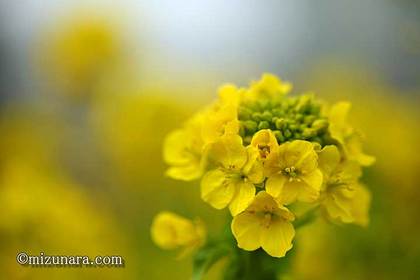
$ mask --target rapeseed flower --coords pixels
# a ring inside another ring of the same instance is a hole
[[[201,195],[202,199],[217,209],[221,209],[229,205],[230,212],[235,215],[244,210],[252,201],[255,195],[256,190],[255,185],[260,183],[264,180],[262,163],[258,159],[258,151],[252,147],[244,148],[241,137],[227,135],[211,145],[209,149],[208,155],[217,167],[207,172],[204,176],[201,182]]]
[[[265,162],[264,167],[265,174],[268,178],[266,184],[266,191],[271,195],[278,198],[284,204],[289,204],[297,200],[305,202],[313,202],[319,197],[319,193],[322,182],[322,174],[318,167],[318,157],[313,145],[309,141],[296,140],[281,145],[270,154]]]
[[[195,221],[190,220],[171,212],[163,211],[158,214],[154,219],[151,228],[151,236],[156,245],[165,250],[170,250],[182,248],[182,250],[179,256],[184,256],[196,249],[203,244],[206,238],[206,230],[203,223],[199,220]]]
[[[251,205],[245,211],[233,218],[231,226],[233,234],[238,242],[238,246],[243,249],[248,251],[252,251],[262,247],[269,255],[276,257],[282,257],[293,247],[292,242],[295,232],[292,222],[294,219],[294,215],[266,192],[262,191],[257,194]]]
[[[295,96],[289,96],[292,86],[271,74],[264,74],[260,81],[252,82],[248,88],[240,88],[229,84],[219,88],[219,98],[210,106],[199,112],[192,120],[201,115],[198,124],[192,132],[188,132],[191,120],[187,122],[184,128],[169,135],[165,145],[165,159],[170,165],[168,173],[171,177],[184,180],[201,179],[201,198],[216,209],[222,209],[228,207],[232,216],[231,230],[239,248],[250,252],[261,248],[271,257],[284,257],[292,247],[295,229],[307,223],[320,211],[331,221],[367,225],[370,200],[370,193],[360,181],[363,167],[373,164],[374,158],[362,152],[361,133],[347,123],[347,115],[350,107],[350,103],[340,102],[329,108],[325,102],[319,100],[311,93]],[[197,256],[196,268],[202,273],[203,258],[208,257],[211,264],[213,257],[226,254],[225,238],[215,242],[209,242]],[[304,213],[294,214],[298,209],[310,209]],[[233,264],[245,267],[247,261]],[[299,207],[304,204],[309,207]]]
[[[368,225],[368,212],[370,201],[370,193],[358,180],[362,174],[360,166],[357,162],[351,161],[343,161],[339,152],[336,146],[330,145],[323,148],[319,154],[320,166],[324,175],[324,179],[322,197],[320,201],[323,211],[327,217],[333,220],[337,220],[344,223],[354,223],[363,226]]]
[[[347,116],[349,111],[351,107],[351,104],[347,102],[339,102],[332,106],[332,107],[328,113],[328,118],[330,123],[329,130],[331,134],[331,137],[338,141],[344,151],[345,154],[348,159],[357,161],[360,165],[365,166],[370,166],[375,162],[375,158],[371,156],[367,155],[362,152],[362,138],[360,132],[357,131],[347,123]]]

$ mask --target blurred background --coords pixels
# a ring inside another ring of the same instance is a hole
[[[153,216],[161,210],[169,210],[190,218],[202,217],[210,232],[218,232],[223,226],[226,213],[215,211],[199,199],[198,183],[178,182],[165,177],[161,150],[164,136],[202,106],[214,98],[219,85],[229,81],[245,87],[250,80],[258,79],[263,72],[271,72],[293,83],[296,92],[311,91],[329,101],[348,100],[353,103],[351,121],[365,132],[367,152],[376,156],[377,163],[365,172],[364,179],[373,194],[370,226],[365,229],[354,226],[332,226],[319,221],[302,229],[297,236],[295,253],[287,279],[417,279],[420,272],[420,226],[417,221],[420,214],[420,158],[417,153],[420,140],[420,4],[415,0],[293,1],[168,1],[69,1],[2,0],[0,4],[0,212],[0,271],[11,279],[39,279],[46,276],[64,279],[189,279],[191,272],[191,259],[177,261],[174,252],[161,251],[151,242],[149,230]],[[36,255],[42,252],[52,255],[123,255],[125,268],[53,268],[45,269],[21,267],[14,259],[20,250]],[[217,279],[221,264],[210,272],[208,279]]]

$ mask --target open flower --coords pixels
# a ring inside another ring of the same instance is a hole
[[[242,211],[250,204],[254,197],[256,191],[255,184],[262,183],[264,179],[262,163],[258,161],[258,151],[252,147],[245,148],[242,144],[242,138],[236,135],[226,135],[209,147],[208,155],[210,160],[218,167],[209,171],[205,174],[201,182],[201,198],[215,208],[220,209],[224,208],[228,205],[233,216]]]
[[[343,161],[336,146],[330,145],[323,148],[319,153],[319,165],[324,175],[324,180],[323,189],[321,197],[321,207],[328,218],[345,223],[354,223],[360,225],[365,226],[369,223],[368,213],[370,202],[370,193],[358,180],[361,175],[361,169],[359,163],[352,161]]]
[[[202,221],[192,221],[171,212],[163,211],[158,214],[154,219],[151,229],[151,236],[156,245],[163,249],[168,250],[183,248],[179,256],[184,256],[191,252],[203,244],[206,238],[206,231]]]
[[[360,165],[364,166],[368,166],[372,165],[375,161],[375,157],[363,153],[362,148],[362,138],[359,132],[355,131],[347,122],[347,116],[352,104],[348,102],[338,102],[332,106],[328,113],[328,118],[330,123],[329,130],[332,136],[342,147],[345,153],[345,155],[349,160],[353,160],[357,161]]]
[[[224,85],[219,90],[219,98],[212,106],[208,107],[205,113],[204,125],[201,132],[203,138],[206,143],[211,143],[218,140],[222,136],[226,134],[237,134],[239,130],[238,111],[238,107],[240,99],[240,95],[238,89],[232,85]]]
[[[251,145],[259,150],[260,158],[262,159],[266,159],[270,152],[277,148],[278,144],[276,138],[271,130],[267,129],[263,129],[254,134],[254,135],[251,141]]]
[[[279,199],[284,204],[289,204],[297,200],[305,202],[313,202],[318,199],[322,180],[322,174],[318,167],[318,157],[313,145],[309,142],[301,140],[294,141],[285,143],[277,147],[267,158],[264,165],[264,170],[265,174],[268,178],[266,182],[266,192]]]
[[[201,135],[201,131],[203,123],[204,114],[197,114],[190,120],[187,123],[183,129],[179,129],[174,131],[167,136],[165,140],[163,152],[164,159],[170,166],[166,173],[170,178],[188,181],[196,179],[202,176],[205,165],[205,156],[203,156],[205,144]]]
[[[234,217],[231,226],[232,231],[238,243],[238,247],[248,251],[252,251],[261,247],[270,255],[274,257],[282,257],[293,247],[292,243],[295,233],[294,227],[291,222],[294,220],[294,215],[286,208],[282,206],[271,196],[262,190],[256,196],[253,202],[245,211]]]

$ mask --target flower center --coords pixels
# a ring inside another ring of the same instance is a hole
[[[299,171],[293,166],[289,167],[287,167],[281,172],[290,179],[288,180],[290,181],[298,181],[298,183],[301,179],[297,176],[299,176]]]
[[[270,146],[266,144],[258,144],[258,147],[261,157],[265,159],[268,155],[269,154],[271,149],[270,150]]]
[[[270,226],[272,219],[272,213],[270,212],[265,212],[262,220],[261,223],[262,226],[268,228]]]

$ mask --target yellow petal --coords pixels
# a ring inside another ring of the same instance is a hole
[[[267,193],[274,197],[278,197],[282,194],[283,188],[285,184],[288,180],[287,177],[279,174],[273,176],[268,178],[266,182],[265,187]]]
[[[319,193],[323,180],[323,176],[321,171],[319,170],[321,169],[315,169],[314,171],[308,174],[304,175],[300,177],[310,188]]]
[[[352,202],[352,212],[354,219],[354,223],[357,224],[361,226],[367,226],[369,223],[369,211],[371,199],[371,195],[368,189],[363,186],[364,185],[358,184],[354,189],[355,193]]]
[[[340,163],[338,166],[331,175],[330,180],[330,181],[337,182],[348,185],[353,184],[359,179],[362,174],[362,171],[360,166],[358,162],[352,161],[347,161]]]
[[[228,104],[221,107],[217,105],[207,113],[204,122],[204,124],[201,128],[201,134],[206,144],[207,143],[211,143],[218,140],[222,136],[226,134],[237,134],[239,130],[239,123],[237,120],[237,106],[232,104]]]
[[[227,206],[231,201],[235,192],[235,184],[226,178],[226,174],[220,169],[216,169],[208,172],[203,176],[201,183],[201,198],[212,206],[217,209],[221,209]]]
[[[255,184],[263,183],[264,179],[264,171],[262,162],[258,159],[258,150],[251,146],[249,146],[245,149],[247,150],[248,158],[247,162],[242,171],[248,180]]]
[[[296,201],[301,190],[301,188],[306,187],[306,183],[302,182],[294,181],[286,181],[283,188],[281,192],[277,197],[281,204],[287,205],[292,203]]]
[[[238,243],[238,247],[248,251],[252,251],[258,249],[260,246],[260,236],[261,234],[260,221],[257,215],[256,215],[246,211],[234,217],[231,224],[231,229],[234,236]]]
[[[220,100],[222,106],[225,105],[231,105],[238,106],[240,102],[240,95],[238,89],[235,85],[231,84],[226,84],[220,87],[218,92]]]
[[[163,154],[165,162],[171,165],[177,165],[188,164],[191,160],[190,153],[186,152],[187,148],[187,144],[189,140],[189,135],[185,130],[176,130],[169,134],[166,138],[164,143]]]
[[[248,159],[248,155],[246,150],[242,143],[242,138],[237,135],[227,135],[222,137],[217,141],[210,146],[208,154],[210,158],[215,162],[219,164],[228,169],[239,170],[245,165]]]
[[[356,134],[355,134],[348,138],[345,145],[345,150],[349,159],[357,161],[360,165],[364,166],[368,166],[372,165],[375,161],[375,157],[365,154],[362,150],[362,140],[360,135]]]
[[[318,164],[318,156],[314,149],[313,144],[307,141],[300,140],[296,140],[291,142],[288,148],[287,153],[285,157],[289,164],[291,164],[287,166],[294,166],[301,172],[309,172],[317,168]],[[290,156],[290,161],[289,159]]]
[[[166,171],[166,175],[174,179],[178,180],[191,181],[197,179],[202,176],[203,170],[199,163],[195,164],[177,167],[171,167]]]
[[[318,153],[318,157],[319,167],[324,174],[328,176],[330,176],[332,173],[336,168],[340,161],[340,153],[335,145],[327,145]]]
[[[252,183],[248,182],[241,181],[236,184],[236,191],[232,200],[229,205],[230,213],[231,211],[232,216],[235,216],[246,209],[250,204],[253,200],[255,195],[255,191],[256,191],[255,187]]]
[[[247,179],[254,184],[259,184],[263,182],[265,178],[264,175],[264,171],[262,162],[258,161],[256,161],[249,172],[246,175]]]
[[[272,151],[278,146],[277,140],[271,130],[267,129],[263,129],[255,133],[251,141],[251,145],[259,150],[260,156],[261,158],[265,159],[270,153]]]
[[[329,115],[329,117],[333,123],[339,126],[346,126],[347,124],[347,117],[349,112],[351,108],[351,103],[349,102],[338,102],[332,106]]]
[[[271,151],[264,162],[264,174],[266,177],[270,177],[277,174],[287,167],[285,164],[284,157],[283,159],[285,147],[286,144],[282,144]]]
[[[269,194],[265,191],[262,191],[258,192],[250,206],[248,207],[247,211],[258,212],[263,212],[267,210],[268,209],[274,209],[281,208],[281,206],[278,202],[278,201],[274,199],[274,197]]]
[[[302,183],[300,186],[299,192],[296,199],[299,201],[308,203],[312,203],[319,199],[320,193],[319,189],[315,189],[307,184],[302,182]]]
[[[290,250],[293,246],[292,241],[295,235],[295,231],[293,226],[291,223],[280,218],[272,220],[268,228],[263,228],[261,235],[261,247],[270,255],[274,257],[281,257],[285,256],[286,252]]]
[[[344,195],[340,190],[335,190],[332,192],[328,193],[322,203],[323,208],[329,217],[334,220],[338,220],[344,223],[350,223],[354,221],[353,215],[351,213],[351,208],[349,204],[349,198]]]

